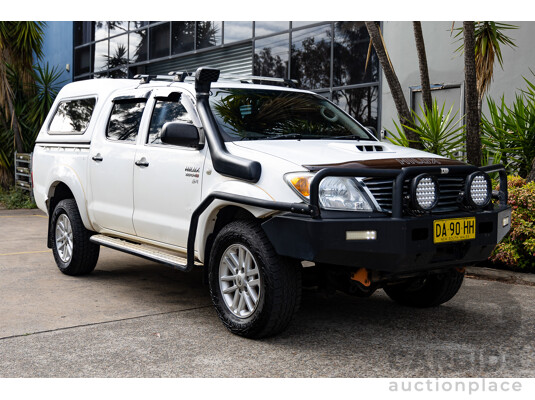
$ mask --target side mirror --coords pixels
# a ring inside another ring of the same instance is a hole
[[[188,123],[178,122],[167,122],[162,126],[161,139],[162,143],[173,145],[198,149],[203,147],[200,141],[199,129],[194,125]]]

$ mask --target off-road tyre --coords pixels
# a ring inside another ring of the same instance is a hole
[[[434,307],[442,304],[452,299],[459,290],[462,285],[464,276],[464,272],[459,272],[456,268],[445,273],[430,275],[424,278],[414,278],[398,284],[390,285],[383,288],[386,294],[394,301],[402,305],[421,308]]]
[[[66,199],[59,202],[56,206],[51,217],[52,249],[55,260],[58,267],[61,272],[67,275],[75,276],[88,274],[93,271],[98,261],[100,246],[89,241],[92,232],[88,230],[84,226],[74,199]],[[72,254],[69,260],[64,261],[60,255],[56,238],[58,220],[62,215],[66,216],[70,222],[72,230]]]
[[[298,262],[282,257],[277,254],[257,221],[253,220],[238,220],[228,224],[218,233],[211,249],[208,276],[211,298],[219,317],[227,329],[234,334],[244,337],[257,339],[275,335],[286,329],[299,307],[301,298],[301,268]],[[226,251],[236,245],[244,246],[252,255],[259,271],[261,288],[256,307],[250,316],[243,318],[236,316],[225,302],[220,285],[220,262]]]

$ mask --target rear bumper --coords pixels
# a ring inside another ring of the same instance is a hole
[[[474,214],[461,212],[450,215],[412,217],[400,218],[382,217],[344,219],[326,218],[316,219],[288,213],[277,215],[261,225],[279,255],[316,262],[354,267],[387,272],[406,272],[433,269],[446,266],[463,265],[487,259],[496,245],[510,229],[511,209],[506,206],[500,206],[491,211],[485,211]],[[468,217],[475,217],[476,221],[476,239],[440,244],[433,244],[433,221],[438,219]],[[377,232],[375,240],[347,240],[347,231],[373,231]],[[509,224],[503,227],[503,219],[509,216]]]

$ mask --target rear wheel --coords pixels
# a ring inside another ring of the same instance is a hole
[[[389,297],[396,302],[403,305],[422,308],[438,306],[452,299],[456,294],[462,285],[464,276],[464,272],[460,272],[456,269],[452,269],[446,273],[438,274],[420,278],[413,278],[394,285],[387,286],[383,289]]]
[[[232,333],[249,338],[259,338],[275,335],[287,327],[299,306],[301,291],[301,276],[298,264],[277,255],[260,226],[254,220],[248,221],[231,222],[219,232],[212,247],[209,266],[209,281],[212,300],[221,321]]]
[[[85,228],[81,219],[76,203],[74,199],[65,199],[58,203],[51,217],[52,229],[52,248],[54,257],[57,265],[60,271],[68,275],[80,275],[87,274],[93,271],[98,260],[99,254],[99,246],[89,241],[91,232]]]

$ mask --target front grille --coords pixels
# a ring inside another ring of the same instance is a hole
[[[458,195],[464,189],[464,177],[447,176],[449,177],[438,177],[439,191],[439,200],[437,206],[431,211],[434,213],[446,213],[459,210],[459,206],[457,202]],[[388,212],[392,212],[392,207],[393,185],[394,179],[388,178],[367,178],[362,181],[369,190],[383,211]],[[404,180],[403,198],[408,196],[410,180]]]

